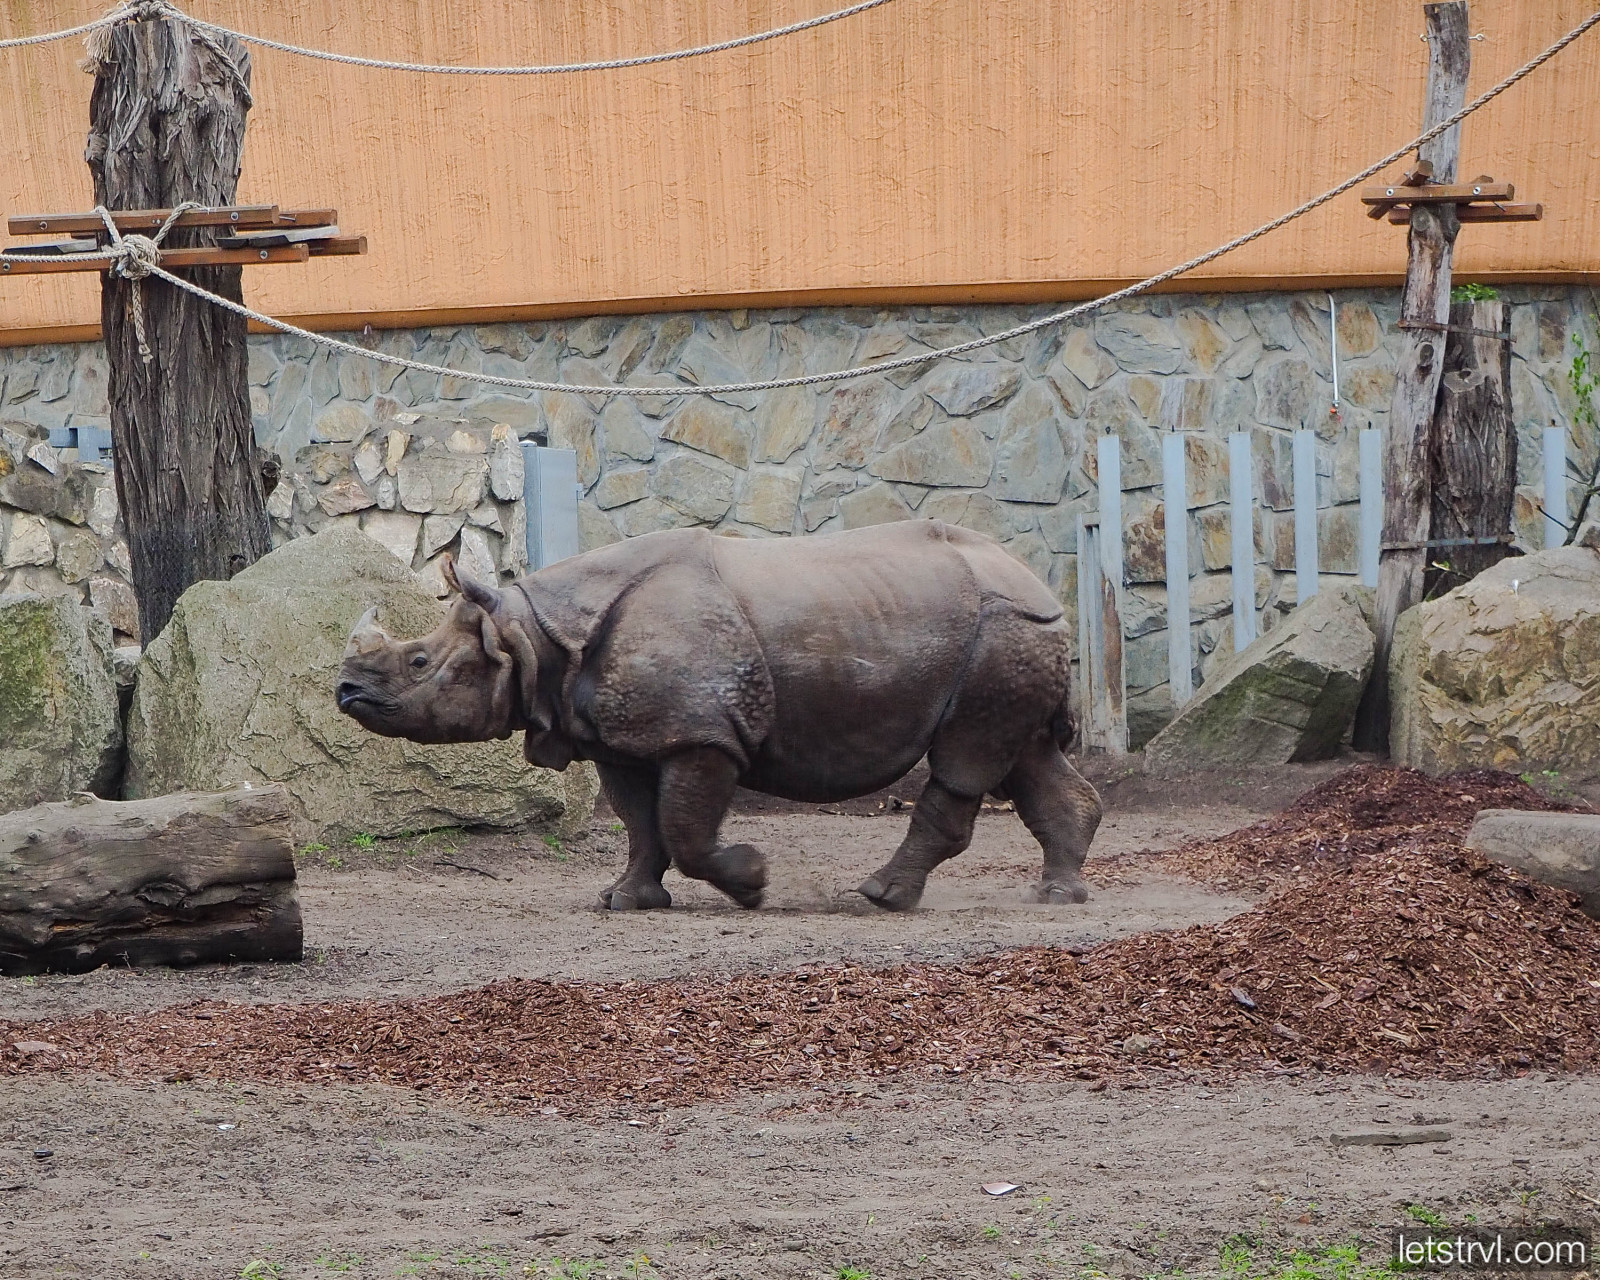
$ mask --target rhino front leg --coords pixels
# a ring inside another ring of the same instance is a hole
[[[672,898],[661,882],[670,862],[662,843],[657,821],[656,804],[658,773],[653,767],[636,768],[602,764],[597,766],[605,797],[627,831],[629,842],[628,863],[623,875],[600,895],[601,908],[617,911],[670,907]]]
[[[682,874],[707,881],[747,908],[760,907],[767,880],[766,859],[756,848],[744,844],[718,848],[717,841],[720,826],[737,786],[738,768],[730,758],[714,748],[694,748],[669,758],[661,766],[657,805],[658,824],[666,851]]]

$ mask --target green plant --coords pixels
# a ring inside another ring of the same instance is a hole
[[[342,869],[345,865],[345,861],[341,856],[334,854],[330,854],[326,861],[328,866],[333,869]]]
[[[328,844],[317,842],[312,842],[304,845],[300,851],[301,857],[309,857],[318,854],[328,852],[329,848]]]
[[[1002,1234],[1000,1227],[994,1224],[989,1224],[982,1228],[982,1234],[985,1239],[992,1240],[996,1240],[1000,1238]]]
[[[283,1275],[283,1270],[280,1265],[265,1259],[253,1259],[243,1267],[240,1273],[240,1280],[279,1280]]]
[[[364,850],[369,850],[373,848],[376,842],[376,837],[368,833],[363,832],[352,835],[349,839],[348,844],[353,847]]]
[[[348,1272],[361,1265],[364,1261],[363,1256],[353,1253],[343,1252],[336,1255],[332,1254],[323,1254],[315,1259],[315,1265],[336,1272]]]
[[[1449,1224],[1442,1216],[1420,1204],[1414,1203],[1406,1205],[1407,1215],[1425,1225],[1436,1228],[1446,1228]]]
[[[1451,299],[1453,303],[1497,300],[1499,296],[1497,291],[1491,286],[1482,283],[1470,282],[1453,287],[1451,293]]]
[[[1583,486],[1576,510],[1569,526],[1566,541],[1570,542],[1586,521],[1591,504],[1600,490],[1600,408],[1600,368],[1597,363],[1600,352],[1588,349],[1581,333],[1573,332],[1573,342],[1576,352],[1568,371],[1568,381],[1575,403],[1572,430],[1582,453],[1583,437],[1587,436],[1594,455],[1594,462],[1586,479],[1580,472],[1578,477]],[[1575,465],[1575,460],[1569,460],[1569,466]]]
[[[836,1280],[873,1280],[870,1273],[867,1269],[843,1264],[836,1272]]]
[[[545,1277],[549,1280],[589,1280],[600,1270],[602,1263],[597,1260],[568,1259],[558,1257],[547,1260],[531,1262],[523,1268],[523,1274],[538,1277]]]

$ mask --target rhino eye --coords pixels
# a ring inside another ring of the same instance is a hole
[[[410,664],[414,668],[420,669],[428,666],[428,658],[426,654],[419,653],[411,659]]]

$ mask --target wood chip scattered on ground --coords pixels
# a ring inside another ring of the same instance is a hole
[[[1284,814],[1216,842],[1235,866],[1301,869],[1255,908],[1222,923],[1118,940],[1078,957],[1053,948],[1027,948],[953,966],[919,964],[878,971],[835,965],[776,975],[606,983],[510,980],[443,997],[377,1003],[253,1006],[207,1003],[136,1016],[0,1023],[0,1076],[88,1070],[123,1078],[215,1077],[293,1083],[383,1083],[515,1109],[554,1105],[576,1111],[724,1097],[736,1091],[796,1088],[891,1074],[984,1075],[1154,1083],[1173,1074],[1360,1070],[1445,1078],[1600,1068],[1600,924],[1578,912],[1572,897],[1490,864],[1460,843],[1472,811],[1485,806],[1555,807],[1506,775],[1483,773],[1441,781],[1362,766],[1315,789]]]

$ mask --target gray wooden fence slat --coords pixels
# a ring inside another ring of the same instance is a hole
[[[1095,521],[1079,513],[1076,520],[1078,560],[1077,590],[1079,633],[1078,655],[1079,663],[1079,678],[1077,694],[1078,720],[1083,745],[1087,748],[1099,746],[1096,690],[1104,683],[1104,669],[1100,647],[1094,633],[1101,618],[1096,603],[1099,597],[1099,553],[1094,537]]]
[[[1238,431],[1229,434],[1231,546],[1234,637],[1235,651],[1241,651],[1256,639],[1257,627],[1254,605],[1255,594],[1254,573],[1254,490],[1250,432]]]
[[[1380,428],[1364,428],[1359,433],[1359,564],[1361,585],[1376,589],[1378,580],[1381,551],[1383,515],[1383,483],[1382,478],[1383,434]]]
[[[1186,438],[1181,432],[1170,432],[1163,436],[1163,493],[1164,497],[1169,676],[1174,707],[1180,708],[1193,697],[1190,612],[1186,461]]]
[[[1097,452],[1100,506],[1099,557],[1102,573],[1100,611],[1103,621],[1101,630],[1104,647],[1106,680],[1106,751],[1114,755],[1126,754],[1128,747],[1124,635],[1122,626],[1124,579],[1124,536],[1122,516],[1121,437],[1107,434],[1097,440]]]
[[[1548,427],[1543,430],[1544,518],[1544,544],[1546,548],[1563,545],[1568,535],[1568,516],[1566,470],[1567,431],[1565,427]]]
[[[575,450],[539,446],[531,442],[523,442],[525,515],[527,528],[526,541],[529,569],[536,570],[579,553],[577,464]]]
[[[1319,584],[1317,509],[1316,434],[1313,430],[1301,429],[1293,433],[1293,487],[1296,581],[1296,601],[1303,602],[1316,594]]]

